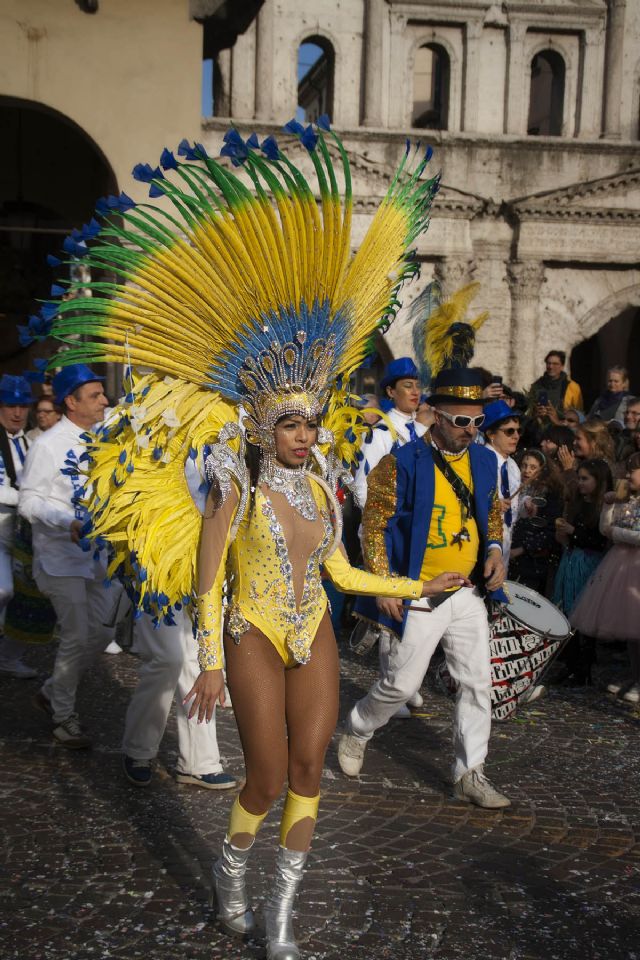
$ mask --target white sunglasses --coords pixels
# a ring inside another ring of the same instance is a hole
[[[443,410],[439,409],[435,412],[442,416],[455,426],[461,428],[465,428],[472,426],[477,428],[481,427],[485,420],[485,416],[484,414],[473,417],[466,415],[453,415]]]

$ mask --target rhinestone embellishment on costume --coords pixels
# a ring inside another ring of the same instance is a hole
[[[260,474],[259,482],[263,483],[273,491],[284,495],[290,505],[305,519],[312,521],[317,520],[317,510],[315,502],[310,486],[303,469],[285,468],[273,463],[267,466]]]

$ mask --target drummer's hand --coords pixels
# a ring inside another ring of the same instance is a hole
[[[401,623],[403,619],[403,603],[401,599],[393,598],[386,598],[378,597],[376,599],[376,603],[380,611],[387,616]]]
[[[506,573],[501,550],[496,547],[490,550],[484,566],[484,577],[487,589],[491,591],[497,590],[504,582]]]
[[[428,581],[423,582],[421,597],[427,597],[434,596],[447,590],[464,586],[472,586],[471,582],[468,578],[457,572],[445,572]]]
[[[183,705],[193,698],[193,702],[188,713],[188,719],[191,720],[197,713],[198,723],[202,723],[204,719],[210,723],[217,701],[223,708],[225,704],[225,690],[222,669],[201,672],[194,684],[183,700]]]
[[[503,514],[504,514],[511,509],[511,502],[512,504],[511,498],[504,498],[499,501],[500,508]]]

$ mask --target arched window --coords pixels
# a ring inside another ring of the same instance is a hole
[[[298,48],[298,105],[296,116],[299,122],[312,122],[325,113],[332,119],[333,111],[334,77],[335,56],[333,46],[323,37],[309,37]]]
[[[527,131],[529,135],[561,136],[563,126],[565,79],[565,64],[561,55],[553,50],[543,50],[534,56],[531,65],[530,102]]]
[[[426,44],[416,51],[414,70],[414,84],[412,126],[422,128],[444,130],[448,129],[448,118],[450,75],[450,60],[447,51],[439,44]]]

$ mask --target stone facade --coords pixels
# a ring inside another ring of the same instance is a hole
[[[266,0],[257,19],[232,50],[228,75],[232,120],[243,130],[274,131],[295,112],[298,100],[296,68],[299,44],[309,40],[330,44],[333,54],[333,119],[355,160],[356,230],[363,232],[388,183],[407,136],[425,138],[436,148],[433,162],[443,168],[444,180],[429,232],[417,249],[423,264],[421,280],[405,291],[405,302],[414,298],[422,285],[436,276],[448,290],[473,277],[483,283],[477,306],[491,310],[476,353],[477,362],[504,373],[515,386],[524,387],[540,373],[545,352],[552,346],[568,351],[626,309],[640,306],[640,148],[639,138],[640,43],[640,3],[622,0],[539,0],[505,3],[402,0]],[[415,52],[426,44],[446,53],[448,68],[447,130],[411,130]],[[561,136],[528,136],[532,60],[546,50],[564,63]],[[394,355],[411,352],[411,337],[401,314],[385,337]],[[230,118],[215,117],[205,122],[205,143],[215,149]],[[617,342],[615,356],[602,352],[602,363],[629,362],[627,342]]]

